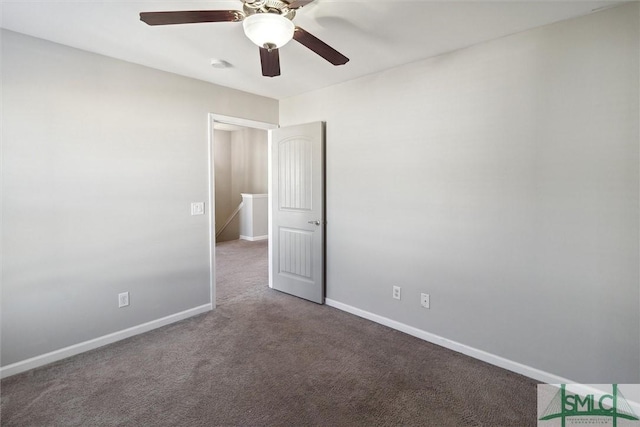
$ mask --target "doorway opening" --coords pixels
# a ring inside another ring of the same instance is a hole
[[[269,216],[268,201],[270,168],[269,161],[268,130],[278,128],[275,124],[253,121],[239,118],[210,114],[209,127],[209,167],[210,181],[209,188],[209,213],[211,302],[214,308],[221,297],[228,298],[233,290],[228,289],[227,281],[232,280],[235,286],[247,286],[257,279],[256,270],[268,264],[267,244],[269,236],[268,220]],[[246,263],[246,277],[243,277],[242,263]],[[218,289],[218,278],[225,289]]]

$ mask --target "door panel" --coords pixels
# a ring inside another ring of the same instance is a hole
[[[272,256],[271,264],[272,288],[322,304],[324,303],[324,245],[325,241],[324,204],[324,124],[320,122],[277,129],[270,131],[271,144],[272,178],[272,210],[271,214],[272,224],[270,244]]]
[[[280,257],[278,270],[282,275],[295,276],[299,280],[313,281],[312,255],[313,249],[313,232],[284,228],[280,228],[279,245],[280,243]]]
[[[312,181],[313,140],[295,136],[279,142],[278,148],[279,164],[278,179],[279,193],[279,206],[281,210],[312,211],[313,188],[310,184]]]

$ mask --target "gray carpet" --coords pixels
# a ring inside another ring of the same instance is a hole
[[[1,384],[1,425],[6,426],[105,426],[110,425],[147,426],[367,426],[536,426],[536,382],[329,307],[318,305],[267,289],[266,242],[233,241],[218,245],[218,307],[215,311],[3,380]]]

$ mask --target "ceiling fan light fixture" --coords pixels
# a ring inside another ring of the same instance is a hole
[[[246,36],[255,44],[260,47],[270,49],[282,47],[293,38],[295,27],[292,21],[278,14],[272,13],[257,13],[246,17],[243,21],[243,26]]]

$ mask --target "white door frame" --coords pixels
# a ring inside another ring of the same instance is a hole
[[[216,286],[215,263],[215,248],[216,244],[215,227],[215,173],[214,150],[214,123],[221,123],[251,128],[267,130],[278,128],[278,124],[257,121],[241,118],[222,115],[213,113],[208,113],[208,158],[209,190],[208,199],[209,213],[208,218],[209,222],[210,280],[210,300],[213,308],[216,308]],[[271,176],[271,165],[269,162],[268,168],[269,180]]]

